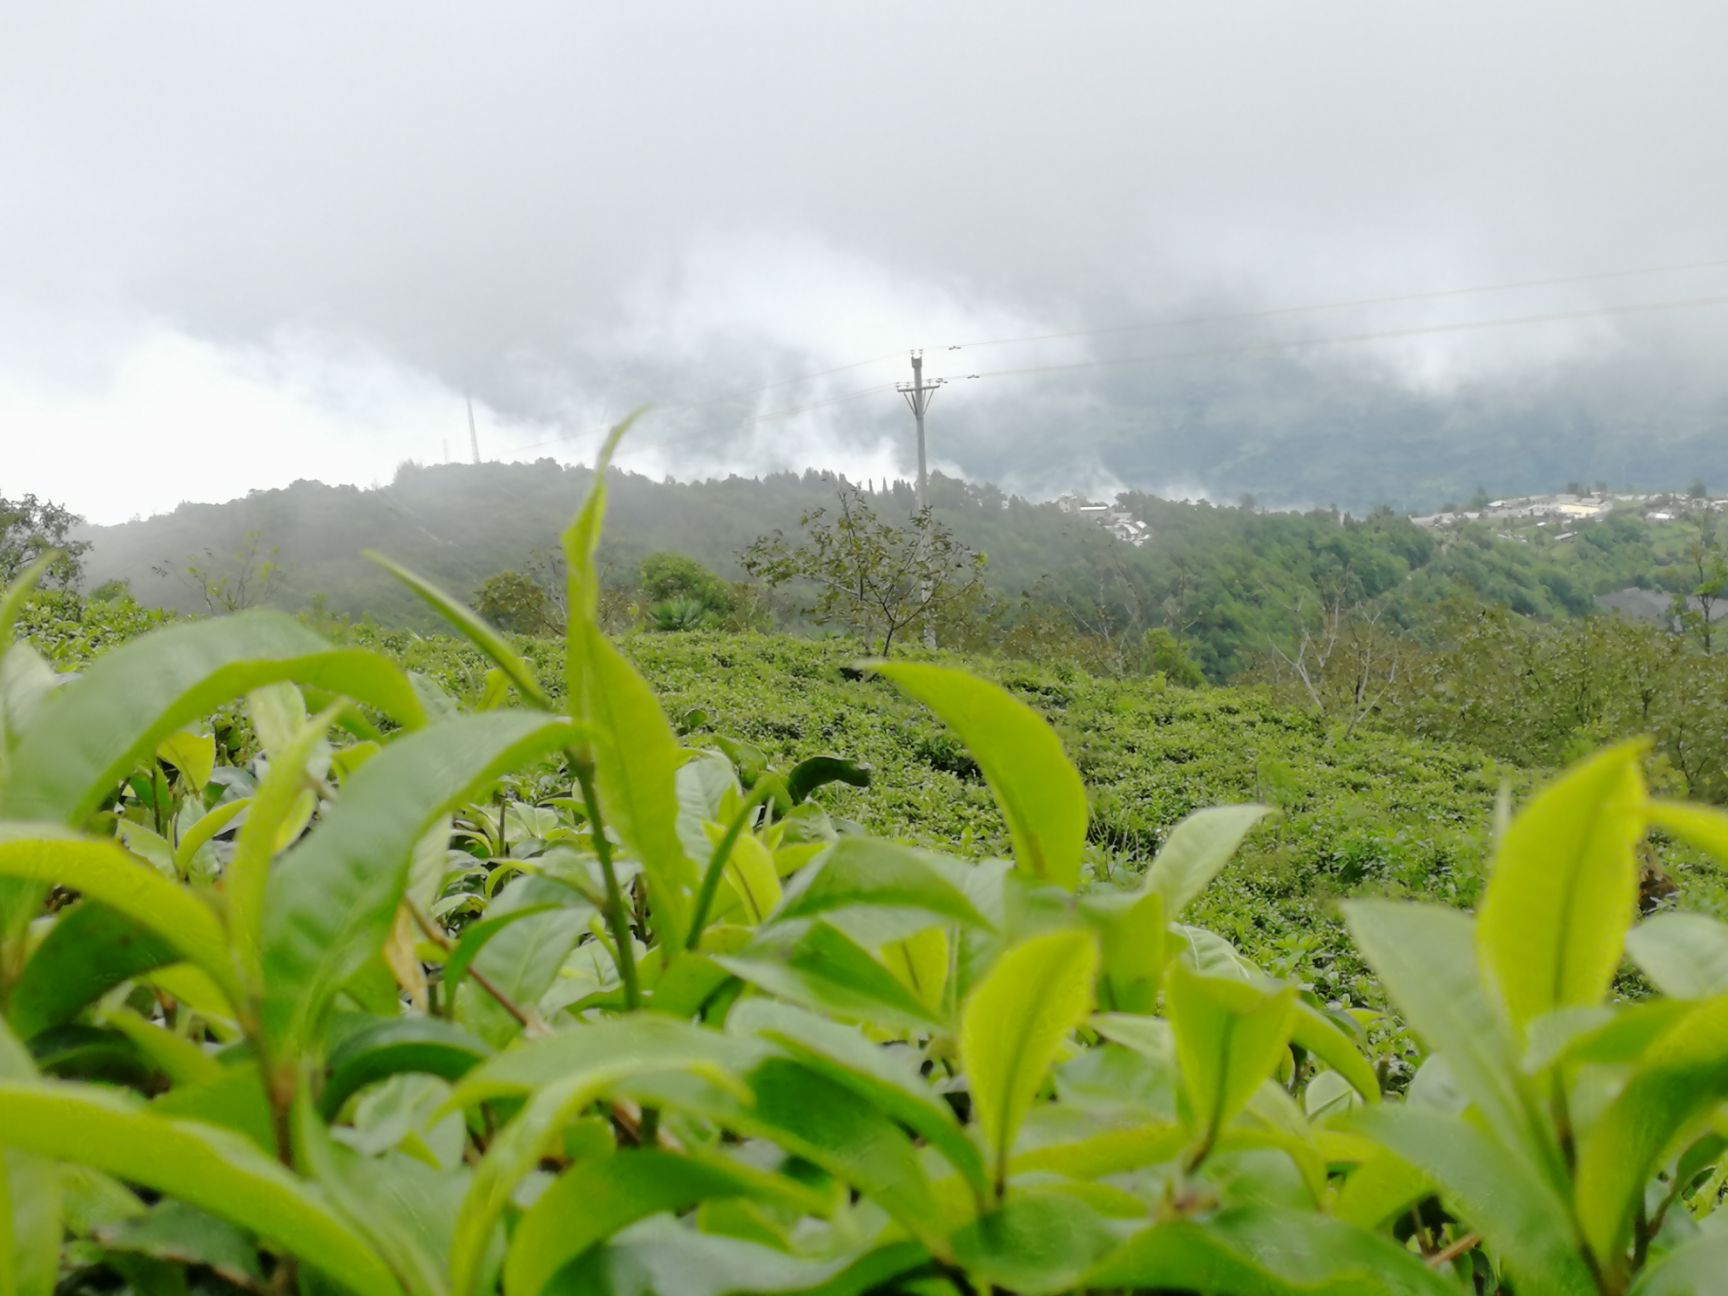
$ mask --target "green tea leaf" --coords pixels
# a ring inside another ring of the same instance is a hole
[[[222,886],[228,930],[242,974],[253,987],[260,984],[265,901],[272,864],[278,853],[291,845],[305,816],[312,811],[306,799],[314,797],[308,763],[336,715],[339,704],[302,723],[273,751],[270,767],[251,800],[250,812],[236,839],[235,848],[222,877]]]
[[[214,911],[197,895],[132,857],[111,842],[84,839],[51,826],[28,824],[0,824],[0,876],[39,884],[54,883],[77,889],[90,901],[106,905],[156,934],[162,941],[209,974],[234,1003],[239,1001],[225,933]]]
[[[700,1158],[644,1149],[589,1160],[564,1173],[542,1193],[514,1231],[503,1274],[505,1296],[538,1296],[562,1268],[634,1221],[665,1212],[680,1212],[708,1199],[748,1196],[778,1203],[791,1193],[791,1183],[776,1193],[774,1177],[714,1158]]]
[[[671,1020],[640,1016],[559,1033],[500,1056],[473,1071],[458,1085],[449,1105],[467,1105],[488,1097],[528,1092],[522,1108],[488,1147],[464,1199],[451,1248],[452,1291],[459,1296],[479,1290],[486,1254],[496,1225],[518,1184],[535,1167],[552,1138],[576,1113],[630,1078],[659,1073],[691,1072],[739,1086],[736,1062],[755,1053],[745,1042]]]
[[[1378,1102],[1381,1096],[1379,1080],[1373,1066],[1344,1031],[1318,1008],[1298,998],[1291,1031],[1291,1043],[1301,1047],[1332,1068],[1368,1103]]]
[[[1202,1222],[1178,1221],[1154,1225],[1137,1234],[1084,1277],[1085,1289],[1201,1291],[1219,1296],[1457,1296],[1457,1286],[1395,1243],[1320,1214],[1267,1206],[1246,1206],[1224,1210]]]
[[[552,1289],[560,1296],[642,1296],[652,1292],[687,1296],[863,1296],[868,1293],[904,1290],[910,1296],[921,1288],[894,1286],[894,1280],[928,1263],[929,1251],[913,1242],[895,1241],[833,1259],[814,1259],[750,1241],[698,1232],[668,1220],[652,1219],[631,1227],[565,1270]]]
[[[579,731],[567,722],[525,712],[494,712],[456,719],[397,739],[355,773],[319,828],[283,857],[269,874],[263,913],[264,1027],[274,1047],[291,1054],[304,1044],[310,1027],[336,990],[381,950],[405,888],[410,853],[426,827],[441,815],[472,798],[501,774],[574,741]]]
[[[99,656],[81,677],[58,689],[43,702],[15,749],[12,775],[0,793],[0,818],[78,824],[164,738],[228,700],[277,681],[290,679],[344,694],[380,710],[406,726],[422,724],[425,712],[401,670],[380,655],[360,649],[332,649],[326,641],[287,615],[260,609],[218,619],[167,627]]]
[[[1532,1101],[1520,1080],[1516,1054],[1497,1015],[1490,1007],[1482,988],[1475,950],[1475,925],[1468,916],[1441,906],[1377,900],[1355,900],[1341,906],[1351,937],[1411,1027],[1446,1060],[1456,1081],[1498,1135],[1519,1145],[1534,1162],[1559,1175],[1559,1153],[1545,1122],[1535,1115]]]
[[[716,964],[740,979],[782,998],[845,1018],[891,1028],[930,1029],[941,1025],[925,1003],[864,948],[835,927],[819,921],[802,930],[796,927],[774,927],[764,930],[750,946],[737,955],[713,958]]]
[[[655,933],[670,955],[682,950],[700,877],[697,865],[687,856],[677,830],[679,810],[677,771],[686,758],[649,685],[594,625],[572,624],[569,634],[572,654],[581,654],[586,691],[578,716],[592,725],[598,793],[608,826],[614,828],[644,867]]]
[[[245,1290],[264,1287],[265,1279],[254,1242],[231,1223],[178,1201],[165,1200],[144,1212],[95,1229],[92,1235],[105,1251],[137,1254],[174,1263],[201,1265]]]
[[[786,795],[792,805],[801,804],[817,789],[829,783],[840,782],[856,788],[869,787],[873,773],[869,765],[837,756],[821,755],[801,760],[786,777]]]
[[[1026,1296],[1072,1292],[1081,1278],[1118,1246],[1118,1234],[1102,1216],[1075,1197],[1059,1191],[1036,1191],[1017,1195],[1002,1206],[969,1223],[953,1237],[955,1257],[975,1283],[989,1284]]]
[[[1728,1233],[1717,1231],[1696,1238],[1657,1258],[1629,1289],[1628,1296],[1695,1296],[1712,1291],[1720,1284],[1723,1274],[1728,1271]]]
[[[1516,1027],[1562,1007],[1601,1003],[1619,963],[1626,933],[1636,911],[1638,882],[1634,847],[1645,831],[1646,796],[1639,766],[1644,744],[1614,747],[1579,765],[1538,794],[1512,822],[1501,841],[1478,916],[1477,933],[1482,965]]]
[[[1183,819],[1171,831],[1148,870],[1143,888],[1163,897],[1166,918],[1173,921],[1189,903],[1199,895],[1235,853],[1245,836],[1273,810],[1263,804],[1218,807],[1201,810]]]
[[[1594,1296],[1598,1289],[1583,1257],[1564,1197],[1512,1149],[1465,1119],[1419,1108],[1384,1106],[1357,1114],[1349,1123],[1439,1184],[1470,1226],[1479,1232],[1515,1277],[1518,1291],[1550,1296]]]
[[[215,762],[215,745],[212,737],[183,730],[167,736],[158,743],[155,754],[157,759],[172,765],[179,771],[182,787],[199,793],[209,781]]]
[[[854,1090],[802,1064],[771,1057],[750,1072],[749,1103],[741,1104],[729,1123],[747,1133],[770,1138],[789,1151],[825,1169],[871,1199],[914,1236],[938,1253],[946,1253],[942,1211],[911,1140],[887,1115]]]
[[[1728,925],[1700,914],[1663,912],[1635,926],[1627,935],[1627,950],[1632,959],[1664,995],[1678,999],[1694,999],[1728,993]]]
[[[85,1165],[182,1200],[270,1239],[337,1284],[363,1296],[400,1296],[400,1287],[366,1241],[287,1170],[238,1136],[198,1122],[164,1118],[112,1091],[83,1085],[0,1080],[0,1107],[8,1116],[0,1125],[0,1145]]]
[[[219,804],[200,817],[181,837],[174,849],[174,866],[179,876],[186,876],[199,850],[232,825],[235,819],[249,809],[251,802],[249,798],[237,798]]]
[[[983,1136],[1000,1194],[1014,1138],[1066,1039],[1091,1011],[1098,953],[1090,932],[1070,930],[1036,936],[1008,949],[966,999],[961,1018],[960,1053],[971,1091],[975,1122]]]
[[[95,903],[81,903],[61,911],[50,930],[32,954],[14,988],[8,1008],[11,1025],[22,1040],[72,1019],[81,1009],[126,980],[177,962],[183,956],[167,938],[115,909]]]
[[[839,839],[813,867],[804,869],[774,916],[776,921],[800,919],[852,907],[889,908],[911,910],[927,914],[937,921],[979,927],[990,926],[949,873],[950,861],[920,850],[869,837],[851,836]]]
[[[1088,817],[1085,789],[1055,732],[1041,716],[998,686],[957,670],[918,663],[878,663],[872,668],[937,713],[969,748],[1008,823],[1018,865],[1033,876],[1072,890],[1078,885]]]
[[[840,1084],[922,1138],[951,1162],[979,1195],[988,1190],[988,1180],[977,1149],[956,1122],[952,1108],[933,1091],[912,1061],[899,1059],[857,1030],[798,1007],[763,999],[750,999],[738,1004],[727,1019],[728,1032],[758,1036],[769,1041],[810,1070]]]
[[[1201,976],[1176,963],[1166,980],[1166,1006],[1174,1034],[1186,1118],[1203,1149],[1209,1150],[1223,1128],[1243,1107],[1273,1072],[1286,1051],[1295,1013],[1295,987],[1272,991],[1243,982]]]
[[[1623,1089],[1586,1131],[1579,1143],[1576,1185],[1577,1216],[1594,1253],[1607,1271],[1618,1272],[1631,1229],[1634,1209],[1642,1202],[1645,1184],[1672,1141],[1698,1119],[1715,1109],[1728,1095],[1728,996],[1707,1000],[1656,1039]]]
[[[330,1075],[320,1096],[320,1109],[327,1120],[334,1120],[348,1099],[368,1085],[404,1073],[429,1074],[454,1083],[493,1054],[490,1048],[461,1028],[435,1017],[374,1020],[344,1038],[329,1056]]]
[[[334,1143],[303,1091],[296,1095],[293,1112],[293,1134],[296,1163],[347,1217],[394,1273],[408,1296],[448,1296],[441,1244],[448,1231],[448,1220],[438,1220],[437,1197],[456,1198],[448,1189],[459,1186],[460,1180],[404,1160],[386,1161],[361,1156]],[[428,1175],[435,1186],[430,1194],[425,1189]]]
[[[45,1157],[6,1144],[0,1137],[0,1296],[51,1296],[58,1282],[63,1193],[59,1167]],[[0,1017],[0,1081],[25,1084],[37,1082],[37,1069],[26,1049]]]

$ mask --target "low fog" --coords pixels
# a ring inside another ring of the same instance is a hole
[[[0,167],[9,197],[0,237],[0,494],[35,490],[104,523],[307,478],[363,484],[387,480],[399,462],[468,457],[468,397],[485,458],[587,460],[607,422],[642,402],[655,406],[625,450],[626,467],[683,478],[819,466],[862,478],[911,472],[910,421],[893,389],[914,346],[948,383],[931,410],[932,463],[1034,496],[1121,488],[1294,503],[1433,505],[1455,490],[1553,487],[1569,477],[1672,487],[1728,468],[1728,179],[1720,165],[1728,11],[1713,2],[1201,4],[701,5],[212,3],[165,6],[10,6],[0,20]]]

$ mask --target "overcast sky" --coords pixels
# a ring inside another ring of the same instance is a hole
[[[1715,0],[1400,0],[843,3],[654,3],[185,0],[160,4],[9,3],[0,20],[0,495],[35,490],[105,522],[309,477],[364,484],[388,479],[397,462],[466,454],[465,392],[472,394],[487,456],[587,459],[605,422],[643,399],[662,405],[633,438],[625,462],[678,476],[820,465],[861,476],[910,471],[909,420],[891,389],[910,345],[929,347],[930,372],[953,375],[1728,294],[1728,267],[1279,317],[1273,320],[946,349],[954,343],[1728,258],[1728,7]],[[1323,348],[1430,394],[1476,383],[1541,382],[1655,353],[1707,386],[1728,336],[1728,309],[1710,306]],[[958,382],[936,402],[931,431],[936,462],[1043,494],[1122,480],[1103,458],[1015,455],[1107,406],[1120,427],[1157,419],[1156,396],[1112,365]],[[1205,490],[1207,482],[1135,480],[1131,485]]]

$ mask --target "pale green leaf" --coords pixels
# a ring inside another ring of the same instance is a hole
[[[513,1232],[503,1274],[504,1296],[538,1296],[564,1267],[633,1222],[664,1212],[681,1212],[705,1200],[733,1197],[756,1198],[778,1204],[790,1197],[799,1202],[795,1182],[711,1157],[680,1156],[645,1148],[585,1161],[559,1177],[536,1201]]]
[[[528,712],[492,712],[453,720],[397,739],[355,773],[318,829],[277,862],[266,881],[262,931],[263,1019],[268,1039],[291,1054],[306,1043],[308,1031],[333,994],[383,948],[404,890],[411,851],[427,825],[507,772],[573,742],[580,731],[567,722]]]
[[[1563,1196],[1515,1152],[1465,1119],[1419,1108],[1384,1105],[1358,1114],[1350,1124],[1437,1183],[1469,1225],[1479,1232],[1515,1276],[1518,1291],[1536,1296],[1596,1296],[1597,1288],[1586,1263]]]
[[[970,1087],[976,1125],[981,1132],[1000,1188],[1016,1133],[1041,1088],[1064,1042],[1091,1012],[1099,952],[1089,931],[1058,931],[1031,938],[1007,950],[966,999],[961,1018],[960,1053]]]
[[[1083,1289],[1200,1291],[1213,1296],[1457,1296],[1458,1287],[1396,1243],[1314,1212],[1266,1206],[1243,1206],[1222,1211],[1202,1221],[1174,1221],[1145,1228],[1084,1277]]]
[[[408,727],[423,723],[424,710],[401,670],[382,656],[361,649],[335,649],[292,617],[266,609],[164,628],[103,654],[77,679],[60,688],[43,702],[15,748],[12,775],[0,793],[0,818],[79,824],[162,739],[234,697],[288,678],[342,694],[377,708]]]
[[[1224,867],[1250,831],[1273,810],[1260,804],[1205,808],[1186,817],[1172,829],[1147,872],[1143,889],[1157,893],[1164,899],[1166,917],[1173,921]]]
[[[592,725],[598,794],[607,825],[616,831],[642,865],[647,880],[649,905],[656,936],[671,955],[679,952],[689,927],[699,877],[697,866],[685,852],[677,830],[679,810],[676,773],[686,758],[648,683],[595,626],[572,624],[569,634],[571,644],[584,643],[585,678],[591,683],[579,716]]]
[[[215,762],[215,743],[212,737],[187,730],[182,730],[164,737],[157,745],[155,758],[173,766],[179,771],[182,788],[192,792],[200,792],[209,781]]]
[[[59,1167],[46,1157],[19,1148],[6,1146],[0,1137],[0,1296],[49,1296],[56,1290],[62,1226],[63,1192]],[[29,1053],[0,1016],[0,1082],[27,1083],[36,1081],[37,1071]]]
[[[1646,1184],[1668,1147],[1680,1134],[1728,1098],[1728,995],[1704,1001],[1652,1043],[1625,1087],[1584,1133],[1579,1145],[1576,1178],[1577,1213],[1586,1236],[1599,1260],[1612,1272],[1621,1264],[1636,1207],[1642,1203]]]
[[[1626,932],[1636,912],[1638,885],[1635,845],[1645,832],[1646,795],[1639,765],[1645,746],[1640,743],[1611,748],[1576,767],[1540,792],[1513,821],[1500,842],[1476,923],[1481,965],[1517,1027],[1558,1008],[1601,1003],[1619,964]]]
[[[1173,1031],[1184,1100],[1184,1114],[1203,1148],[1211,1148],[1224,1126],[1244,1107],[1285,1056],[1295,1011],[1295,987],[1285,987],[1275,991],[1240,981],[1201,976],[1176,963],[1166,980],[1166,1007]]]
[[[1443,906],[1379,900],[1346,901],[1342,907],[1347,927],[1359,951],[1384,984],[1390,998],[1429,1047],[1444,1057],[1458,1085],[1499,1135],[1516,1143],[1538,1164],[1559,1175],[1559,1153],[1545,1122],[1534,1113],[1533,1101],[1520,1079],[1516,1054],[1497,1015],[1486,1001],[1476,957],[1473,919]]]
[[[1663,913],[1643,921],[1627,934],[1627,950],[1632,959],[1664,995],[1677,999],[1693,999],[1728,993],[1728,925],[1698,913]]]
[[[362,1296],[399,1296],[400,1287],[364,1238],[332,1211],[312,1189],[242,1138],[208,1124],[159,1116],[117,1092],[85,1085],[0,1081],[0,1107],[8,1117],[0,1126],[0,1145],[85,1165],[176,1198],[253,1231],[285,1248],[334,1282]]]
[[[789,889],[775,920],[798,919],[852,907],[897,908],[925,913],[940,922],[983,927],[989,926],[956,879],[955,862],[911,847],[864,836],[846,836],[835,842],[812,868],[806,869]]]
[[[49,825],[0,824],[0,877],[42,884],[58,884],[80,891],[88,901],[103,904],[151,931],[170,947],[208,973],[234,1003],[238,998],[226,936],[214,911],[201,897],[127,854],[112,842],[85,839]]]
[[[1071,890],[1078,886],[1088,818],[1085,788],[1054,730],[1039,714],[998,686],[958,670],[919,663],[878,663],[873,669],[937,713],[970,750],[1007,821],[1017,864],[1031,875]]]

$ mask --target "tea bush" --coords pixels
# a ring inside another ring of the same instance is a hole
[[[1102,879],[1084,783],[1062,740],[1095,769],[1098,716],[1048,723],[1012,689],[927,660],[875,666],[871,683],[939,716],[976,765],[932,789],[977,788],[993,809],[971,838],[1004,850],[973,860],[867,835],[828,811],[862,797],[868,770],[837,756],[790,761],[679,710],[682,740],[643,675],[597,628],[594,557],[605,497],[598,487],[566,537],[570,622],[555,690],[513,644],[408,572],[400,577],[468,635],[492,665],[464,705],[426,674],[268,611],[165,626],[105,654],[68,680],[26,643],[7,642],[0,673],[0,1273],[5,1293],[343,1290],[373,1296],[796,1292],[1586,1293],[1647,1296],[1718,1290],[1728,1248],[1716,1211],[1728,1173],[1728,928],[1698,913],[1637,919],[1640,844],[1651,829],[1728,856],[1728,814],[1653,797],[1635,744],[1608,749],[1500,815],[1476,917],[1435,902],[1357,898],[1343,907],[1353,946],[1396,1007],[1415,1051],[1412,1077],[1378,1041],[1390,1028],[1267,972],[1191,918],[1248,834],[1286,832],[1304,809],[1303,777],[1267,759],[1260,777],[1290,813],[1255,804],[1196,809],[1166,833],[1143,875]],[[1659,993],[1620,1003],[1609,990],[1627,952]],[[0,604],[0,642],[9,641],[28,577]],[[222,743],[199,726],[239,699]]]

